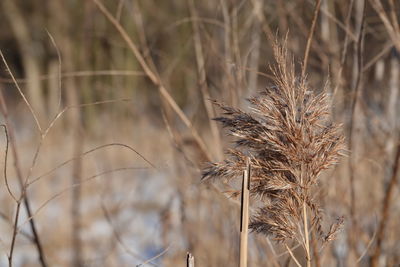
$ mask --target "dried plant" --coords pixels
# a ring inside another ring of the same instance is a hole
[[[230,180],[241,177],[242,173],[246,166],[246,159],[249,158],[252,170],[250,194],[262,204],[252,216],[250,226],[254,232],[262,233],[286,244],[289,240],[297,240],[304,248],[310,262],[309,235],[310,230],[315,230],[321,242],[332,240],[342,221],[332,226],[327,234],[323,233],[321,223],[322,217],[321,210],[313,195],[313,188],[318,186],[318,179],[322,171],[337,163],[344,143],[344,138],[340,131],[340,125],[334,124],[329,117],[330,104],[325,87],[322,92],[317,94],[310,90],[305,76],[296,77],[293,60],[289,59],[287,49],[283,46],[275,45],[274,49],[277,66],[271,67],[274,77],[274,86],[268,87],[257,96],[249,99],[250,111],[246,112],[240,109],[234,108],[215,102],[224,112],[224,116],[216,118],[224,127],[229,129],[231,135],[236,137],[236,147],[227,151],[227,159],[220,163],[213,163],[203,171],[203,180],[222,178]]]

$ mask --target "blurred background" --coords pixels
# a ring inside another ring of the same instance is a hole
[[[321,179],[321,188],[316,194],[323,208],[327,225],[341,215],[345,216],[344,228],[337,239],[323,248],[314,248],[314,266],[400,266],[399,189],[397,173],[399,143],[400,3],[394,0],[228,0],[213,1],[177,0],[166,1],[144,0],[1,0],[0,5],[0,47],[3,57],[0,70],[0,122],[2,126],[1,149],[1,170],[3,174],[0,185],[0,266],[9,266],[10,257],[14,266],[185,266],[187,250],[195,256],[196,266],[236,266],[238,261],[240,208],[237,199],[225,197],[221,186],[201,183],[201,169],[206,162],[223,160],[223,151],[232,145],[232,139],[211,119],[219,114],[209,100],[214,99],[235,107],[247,108],[245,98],[256,94],[271,83],[270,65],[274,64],[271,43],[287,38],[287,45],[300,72],[309,42],[310,46],[306,68],[310,86],[318,93],[329,81],[333,120],[343,124],[347,142],[348,154],[335,169],[328,170]],[[261,235],[249,234],[249,266],[294,266],[283,246]],[[294,253],[303,259],[302,250],[293,244]]]

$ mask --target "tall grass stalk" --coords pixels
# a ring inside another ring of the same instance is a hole
[[[236,146],[227,151],[227,158],[224,162],[213,163],[203,171],[203,179],[207,180],[219,178],[224,178],[229,181],[238,177],[246,168],[248,160],[252,167],[252,176],[250,184],[250,194],[256,201],[258,205],[257,211],[251,216],[250,229],[255,232],[264,234],[272,237],[278,242],[287,245],[289,241],[295,241],[303,247],[307,264],[311,267],[310,234],[312,230],[316,231],[320,245],[333,239],[341,224],[341,220],[331,226],[328,232],[322,231],[322,211],[315,197],[315,190],[318,186],[320,173],[338,162],[344,142],[344,138],[340,130],[340,126],[332,122],[329,115],[331,109],[325,87],[319,92],[312,91],[309,86],[305,75],[296,76],[293,60],[289,57],[286,47],[275,44],[274,48],[275,58],[277,63],[276,67],[271,67],[274,85],[266,88],[257,96],[248,99],[251,105],[248,112],[215,102],[224,112],[224,116],[216,118],[236,139]]]
[[[248,237],[249,215],[249,200],[250,178],[250,164],[247,160],[246,167],[243,173],[243,177],[241,195],[241,212],[240,235],[240,267],[247,267],[247,261],[248,241]]]

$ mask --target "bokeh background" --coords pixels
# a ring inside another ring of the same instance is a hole
[[[399,188],[397,173],[399,142],[400,30],[399,25],[400,3],[394,0],[225,0],[214,1],[176,0],[167,1],[145,0],[0,0],[0,48],[3,55],[0,71],[1,110],[0,123],[7,127],[8,140],[3,126],[1,141],[1,170],[3,174],[0,184],[0,266],[8,266],[10,253],[15,266],[185,266],[188,250],[195,256],[196,266],[234,266],[238,263],[240,206],[237,199],[226,197],[221,186],[201,183],[201,169],[206,162],[223,160],[223,150],[232,146],[232,139],[211,119],[221,112],[211,105],[210,99],[246,109],[246,99],[271,84],[270,65],[274,64],[272,42],[285,39],[300,72],[308,41],[311,40],[306,70],[310,86],[318,92],[329,82],[333,120],[342,123],[347,142],[347,156],[333,169],[326,172],[317,193],[328,224],[338,216],[345,215],[344,227],[337,239],[323,248],[312,248],[321,253],[313,256],[315,266],[396,266],[400,263]],[[290,266],[294,264],[283,247],[262,235],[250,234],[249,266]],[[292,245],[297,258],[304,258],[302,249]],[[38,259],[39,246],[44,259]]]

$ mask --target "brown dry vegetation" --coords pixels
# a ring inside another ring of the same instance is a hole
[[[211,99],[225,103],[227,112],[250,111],[246,97],[255,104],[257,116],[271,108],[262,109],[255,97],[262,91],[268,104],[279,98],[279,93],[270,88],[279,81],[272,71],[276,65],[273,50],[274,40],[286,40],[287,48],[294,61],[295,84],[302,83],[317,96],[324,90],[331,121],[342,125],[346,148],[340,162],[322,174],[312,192],[300,193],[312,212],[313,202],[317,216],[322,215],[321,229],[328,233],[336,217],[344,216],[342,229],[333,241],[325,244],[317,242],[316,224],[310,225],[310,257],[312,266],[395,266],[400,263],[399,198],[398,171],[400,152],[399,135],[400,39],[400,2],[393,0],[310,0],[184,1],[124,0],[46,1],[2,0],[0,4],[0,47],[2,55],[0,74],[0,121],[2,125],[0,203],[0,266],[137,266],[184,266],[187,250],[195,257],[196,266],[234,266],[238,264],[240,206],[237,198],[238,180],[218,180],[214,183],[201,183],[201,170],[210,162],[223,162],[225,152],[236,141],[213,119],[224,112],[212,105]],[[305,266],[307,253],[289,230],[282,231],[287,243],[277,242],[273,236],[251,233],[249,237],[248,266],[293,266],[295,257]],[[260,204],[260,196],[253,195],[251,215],[259,209],[264,212],[257,218],[270,222],[271,206]],[[241,131],[241,126],[224,120],[231,129]],[[259,135],[244,135],[248,142]],[[287,176],[277,173],[278,183]],[[268,231],[253,224],[254,230]],[[283,164],[278,155],[275,164]]]

